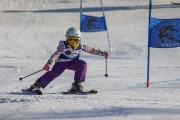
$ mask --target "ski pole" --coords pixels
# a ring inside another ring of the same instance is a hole
[[[108,77],[107,68],[107,58],[105,58],[105,70],[106,74],[105,72],[105,77]]]
[[[37,73],[43,71],[43,69],[42,69],[40,70],[39,70],[26,76],[24,77],[20,77],[19,80],[21,81],[25,78]]]

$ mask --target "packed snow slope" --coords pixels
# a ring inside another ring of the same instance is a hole
[[[80,0],[0,0],[0,91],[0,120],[32,120],[36,119],[41,120],[80,120],[78,119],[87,120],[124,120],[180,120],[180,61],[180,48],[162,49],[150,48],[150,88],[146,88],[147,72],[147,54],[148,32],[148,10],[149,0],[103,0],[108,30],[113,51],[108,61],[108,71],[109,77],[104,77],[105,71],[105,61],[103,57],[95,56],[88,54],[82,53],[81,58],[86,61],[88,65],[87,78],[85,84],[83,82],[84,90],[97,89],[99,94],[93,95],[63,95],[58,93],[65,91],[70,88],[73,81],[74,72],[68,70],[49,84],[43,91],[44,95],[40,96],[34,95],[21,95],[21,89],[28,87],[38,78],[46,72],[44,71],[26,78],[20,82],[18,79],[41,69],[55,50],[58,44],[59,40],[65,39],[65,32],[70,27],[79,27],[80,5]],[[171,5],[171,0],[153,0],[153,7],[152,16],[160,18],[179,18],[180,5]],[[82,33],[82,43],[103,50],[109,50],[106,32],[100,32],[96,33]],[[100,0],[83,0],[83,13],[89,15],[101,16]],[[179,0],[173,0],[175,3]]]

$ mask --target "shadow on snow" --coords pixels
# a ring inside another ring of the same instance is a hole
[[[113,117],[111,116],[118,117],[119,116],[123,117],[133,115],[148,115],[148,116],[157,114],[172,115],[180,115],[180,109],[161,108],[134,108],[116,107],[110,107],[112,108],[107,108],[97,109],[99,108],[92,110],[81,110],[73,111],[55,112],[42,113],[42,115],[33,114],[34,116],[31,115],[32,119],[37,119],[32,117],[40,116],[42,116],[39,118],[41,119],[45,118],[46,119],[57,119],[74,118],[82,118],[105,117]],[[41,118],[42,117],[43,115],[43,118]]]
[[[180,89],[180,79],[176,79],[174,80],[164,80],[153,82],[150,81],[150,88],[154,88],[167,89]],[[141,83],[137,84],[129,86],[129,88],[146,88],[146,83]]]
[[[28,10],[30,11],[26,10],[28,11],[24,10],[7,10],[2,12],[27,12],[42,13],[54,13],[58,12],[59,13],[64,12],[62,13],[67,12],[80,12],[80,8],[70,8],[68,9],[57,9],[41,10]],[[149,6],[116,6],[112,7],[104,7],[104,10],[106,11],[110,11],[125,10],[132,10],[145,9],[149,9]],[[161,5],[153,5],[153,9],[174,8],[180,8],[180,6],[176,5],[168,4],[165,4]],[[82,11],[85,12],[93,12],[102,11],[102,8],[100,7],[90,7],[86,8],[83,8]]]

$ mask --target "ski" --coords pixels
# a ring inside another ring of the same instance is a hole
[[[39,90],[37,90],[31,91],[27,89],[22,89],[22,94],[27,95],[43,95],[43,93]]]
[[[86,95],[93,94],[97,94],[98,92],[99,91],[93,89],[89,91],[77,92],[67,92],[69,91],[65,92],[60,92],[64,95]]]
[[[37,95],[50,94],[56,94],[69,95],[83,95],[96,94],[98,93],[98,91],[93,89],[88,91],[78,92],[70,92],[66,91],[68,92],[54,93],[43,93],[39,90],[29,91],[31,90],[26,89],[22,89],[22,95]]]
[[[180,3],[176,2],[170,2],[174,5],[180,5]]]

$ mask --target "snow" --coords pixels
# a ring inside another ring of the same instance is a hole
[[[108,78],[104,77],[105,71],[105,62],[104,58],[83,53],[81,58],[87,62],[88,66],[87,80],[83,84],[84,90],[88,90],[94,88],[98,90],[98,94],[92,95],[63,95],[57,94],[70,88],[73,81],[73,71],[66,71],[52,82],[43,91],[44,95],[40,96],[36,95],[21,95],[21,89],[28,87],[38,78],[46,72],[44,71],[36,74],[19,81],[19,77],[22,77],[41,69],[55,50],[58,44],[59,40],[64,39],[64,34],[69,27],[79,27],[79,10],[80,0],[0,0],[0,7],[0,77],[0,120],[32,120],[36,119],[41,120],[92,120],[119,120],[123,119],[130,120],[180,120],[180,81],[179,77],[180,73],[180,64],[179,60],[180,56],[180,48],[162,49],[151,48],[150,88],[146,88],[147,72],[147,49],[148,27],[148,10],[149,0],[109,0],[103,1],[110,38],[113,50],[113,52],[108,60]],[[154,8],[152,12],[152,16],[162,18],[178,18],[180,7],[171,4],[171,0],[153,0]],[[104,50],[108,50],[108,44],[105,31],[98,33],[82,33],[82,43],[94,47]],[[84,14],[101,15],[99,11],[100,1],[83,0],[84,2],[83,7],[88,7],[84,10]],[[175,3],[179,0],[173,0]]]

